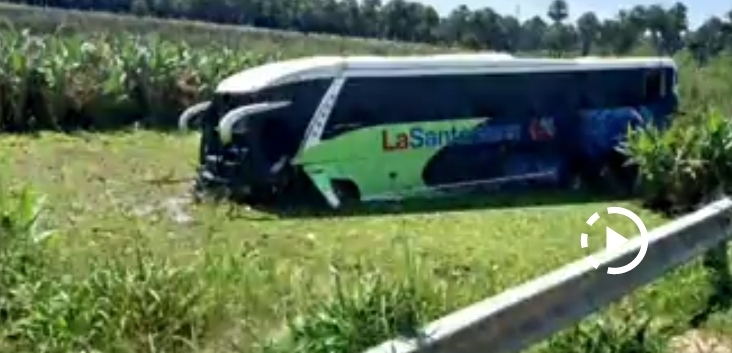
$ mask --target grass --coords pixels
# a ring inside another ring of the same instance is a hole
[[[415,208],[392,215],[361,214],[348,217],[281,217],[233,205],[189,204],[185,202],[194,166],[197,136],[136,131],[102,135],[86,134],[68,135],[44,133],[35,137],[9,136],[0,140],[0,152],[7,157],[6,175],[16,182],[29,183],[48,196],[49,208],[44,224],[59,231],[50,246],[55,271],[78,278],[86,278],[110,260],[125,271],[135,269],[142,253],[145,260],[191,271],[185,286],[200,289],[207,315],[194,318],[204,333],[193,346],[205,351],[247,351],[281,335],[288,322],[336,300],[338,291],[332,284],[334,270],[340,274],[350,298],[360,298],[351,292],[372,288],[356,304],[369,306],[368,295],[388,295],[394,287],[379,284],[381,279],[391,283],[413,277],[425,293],[419,307],[420,321],[427,320],[535,277],[589,254],[579,246],[579,234],[589,232],[592,251],[602,248],[606,224],[622,234],[635,234],[632,222],[606,213],[592,230],[585,223],[588,216],[613,204],[637,210],[650,229],[666,221],[663,217],[640,209],[635,203],[601,201],[578,203],[560,200],[560,195],[544,195],[545,205],[519,207],[529,200],[481,197],[472,199],[473,208],[441,212],[433,203],[430,211]],[[619,305],[677,323],[701,310],[707,291],[703,272],[694,263],[661,280]],[[358,327],[334,329],[308,316],[310,320],[292,330],[308,337],[352,337],[337,348],[361,349],[393,335],[385,329],[363,338]],[[164,289],[165,275],[146,283]],[[153,330],[141,324],[133,336]],[[406,299],[390,298],[397,308],[402,307]],[[438,201],[446,209],[457,200]],[[139,351],[155,351],[138,343]]]

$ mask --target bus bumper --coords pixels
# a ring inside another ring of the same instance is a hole
[[[249,202],[266,202],[272,200],[287,181],[286,173],[282,173],[284,162],[270,163],[263,158],[261,148],[255,143],[256,139],[249,134],[256,133],[248,123],[248,119],[255,115],[289,106],[290,101],[277,101],[249,104],[229,109],[220,117],[207,117],[203,120],[200,144],[198,175],[195,190],[203,194],[212,194]],[[183,130],[191,120],[211,107],[206,101],[191,107],[180,116],[179,124]]]

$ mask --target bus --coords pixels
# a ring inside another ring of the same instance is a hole
[[[648,124],[664,126],[677,108],[677,67],[670,57],[609,58],[589,57],[571,58],[519,58],[502,52],[391,57],[367,56],[307,57],[270,63],[241,71],[220,81],[211,100],[195,104],[182,113],[179,123],[186,130],[195,120],[201,129],[197,190],[223,190],[253,203],[314,194],[333,208],[352,202],[438,196],[459,190],[524,188],[533,185],[569,186],[573,181],[597,179],[599,170],[621,171],[622,158],[617,149],[628,129]]]

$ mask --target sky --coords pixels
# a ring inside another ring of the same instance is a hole
[[[442,15],[446,15],[459,4],[464,4],[473,10],[484,7],[490,7],[500,14],[518,15],[519,19],[523,20],[536,15],[546,18],[546,13],[551,0],[461,0],[415,0],[423,3],[431,5]],[[667,8],[674,4],[676,0],[567,0],[570,11],[570,19],[574,20],[583,13],[589,11],[594,11],[601,19],[613,17],[621,9],[627,9],[637,5],[646,5],[659,4]],[[728,0],[696,0],[692,2],[684,0],[689,12],[689,23],[692,28],[698,27],[708,18],[714,15],[721,17],[732,8],[732,3]]]

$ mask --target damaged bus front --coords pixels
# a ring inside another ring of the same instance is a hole
[[[186,129],[195,122],[200,126],[201,132],[198,178],[195,189],[200,192],[221,192],[230,197],[248,202],[269,202],[293,187],[297,187],[302,178],[289,163],[298,150],[300,142],[311,116],[302,112],[313,111],[322,97],[328,82],[313,81],[280,85],[258,89],[235,86],[224,81],[210,101],[197,104],[187,109],[181,116],[179,123],[182,129]]]

